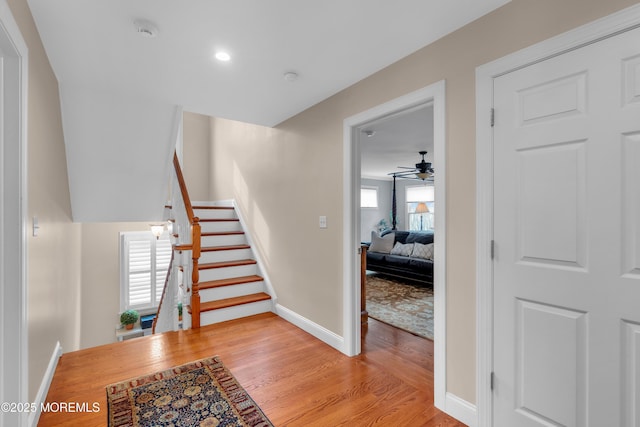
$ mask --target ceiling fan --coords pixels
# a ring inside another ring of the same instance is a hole
[[[408,179],[415,179],[424,181],[433,179],[434,171],[432,167],[430,162],[425,162],[425,156],[427,153],[427,151],[420,151],[419,153],[422,157],[421,161],[415,164],[415,167],[410,167],[398,166],[398,168],[403,169],[407,169],[406,171],[396,172],[392,172],[388,174],[396,177]]]

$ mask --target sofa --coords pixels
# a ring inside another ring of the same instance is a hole
[[[387,230],[379,236],[376,232],[372,232],[370,243],[362,243],[367,247],[366,262],[366,269],[372,271],[419,281],[433,285],[433,249],[434,235],[432,231],[411,231]]]

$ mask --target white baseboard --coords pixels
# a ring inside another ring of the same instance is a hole
[[[447,392],[445,399],[445,407],[444,412],[462,422],[470,427],[477,427],[477,410],[476,406],[466,401],[451,393]]]
[[[279,316],[298,327],[322,341],[331,346],[344,353],[344,338],[298,314],[289,309],[279,304],[275,304],[275,313]]]
[[[30,412],[28,419],[28,425],[32,427],[36,427],[41,413],[42,404],[44,403],[56,369],[58,361],[62,353],[62,348],[59,340],[56,344],[47,368],[45,372],[40,386],[34,401],[35,407],[38,409],[34,412]]]

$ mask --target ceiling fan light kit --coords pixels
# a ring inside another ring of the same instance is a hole
[[[428,151],[420,151],[419,153],[422,157],[420,162],[415,164],[415,168],[409,167],[397,166],[401,169],[406,169],[406,171],[398,172],[392,172],[388,174],[391,175],[395,178],[416,179],[424,181],[428,179],[433,177],[434,171],[432,167],[430,162],[426,162],[425,157]]]

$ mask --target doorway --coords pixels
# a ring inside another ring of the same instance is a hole
[[[0,324],[1,330],[0,339],[0,402],[28,402],[27,306],[26,249],[27,184],[26,179],[26,126],[27,48],[16,23],[6,2],[1,2],[0,8],[0,101],[2,106],[0,125]],[[16,413],[0,411],[0,425],[25,425],[28,412]]]
[[[445,153],[445,81],[440,81],[424,88],[398,98],[346,119],[344,123],[344,233],[344,278],[343,282],[344,298],[344,353],[351,355],[360,354],[360,297],[360,183],[361,176],[360,151],[361,138],[366,138],[360,131],[367,123],[424,105],[433,103],[434,131],[434,165],[437,169],[438,178],[435,182],[435,204],[440,207],[435,221],[434,232],[439,242],[435,245],[434,264],[434,376],[434,401],[437,408],[445,407],[446,382],[445,289],[446,280],[445,263],[446,246]]]

